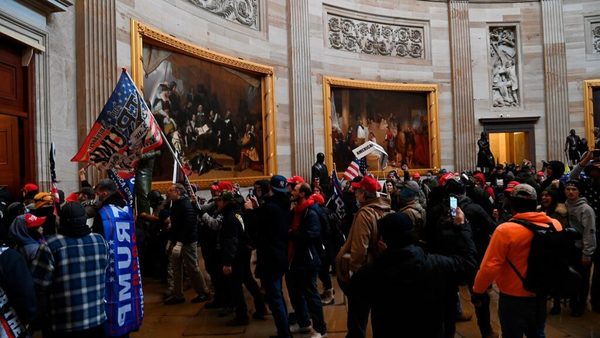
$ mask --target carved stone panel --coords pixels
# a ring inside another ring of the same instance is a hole
[[[328,13],[327,22],[327,27],[328,47],[334,49],[366,54],[388,56],[404,58],[410,58],[425,59],[424,43],[425,37],[424,30],[424,26],[417,26],[399,25],[347,17],[330,13]]]
[[[260,30],[259,21],[259,0],[188,0],[193,4],[200,8],[229,20],[256,30]]]
[[[491,97],[493,107],[506,108],[520,106],[520,94],[519,79],[517,31],[515,26],[491,26],[489,29],[489,57]]]
[[[596,18],[599,20],[597,21],[591,22],[591,44],[590,49],[593,54],[600,54],[600,18]]]

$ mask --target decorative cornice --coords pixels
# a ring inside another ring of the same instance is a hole
[[[154,40],[165,47],[169,47],[174,48],[177,52],[187,54],[191,56],[200,57],[219,64],[228,66],[242,70],[244,70],[261,74],[272,75],[273,73],[273,68],[255,63],[232,57],[203,48],[195,46],[189,43],[174,37],[165,34],[156,29],[141,23],[136,23],[135,26],[138,33],[146,39]]]
[[[189,2],[202,9],[214,14],[222,17],[227,20],[256,30],[260,30],[259,19],[260,21],[259,12],[259,4],[258,0],[189,0]]]
[[[49,14],[57,12],[63,12],[67,10],[67,8],[73,5],[73,2],[69,0],[21,0],[21,2],[46,14]]]
[[[327,77],[322,78],[326,85],[342,88],[384,90],[410,92],[436,92],[439,87],[435,84],[411,83],[396,83],[380,82],[368,81],[334,77]]]
[[[340,15],[336,13],[327,12],[327,33],[328,47],[334,49],[347,51],[364,54],[409,58],[425,59],[425,25],[410,25],[396,24],[373,18],[369,20]]]
[[[529,117],[525,117],[503,118],[479,118],[479,122],[483,125],[487,125],[512,124],[520,123],[525,124],[530,124],[528,123],[535,124],[540,118],[540,116],[531,116]]]

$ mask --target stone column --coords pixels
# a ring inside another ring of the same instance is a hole
[[[292,175],[300,175],[306,179],[310,179],[310,169],[316,158],[314,147],[314,134],[312,110],[310,37],[309,8],[308,1],[288,1],[290,28],[290,52],[291,62],[289,81],[291,88],[291,129],[293,146],[292,157]]]
[[[77,79],[78,141],[81,145],[116,85],[118,72],[116,57],[116,17],[115,0],[77,0],[76,5],[76,39]],[[96,170],[91,170],[92,176],[87,178],[94,183],[97,179]]]
[[[455,170],[458,171],[466,169],[472,170],[476,164],[476,157],[477,153],[476,146],[477,138],[475,130],[475,126],[472,71],[471,58],[468,0],[449,0],[449,19],[450,29],[451,50],[453,102],[453,112],[455,148]]]
[[[564,148],[565,139],[569,131],[568,84],[567,79],[566,52],[563,19],[563,0],[541,0],[543,35],[544,65],[545,111],[546,121],[547,147],[547,160],[558,160],[565,159]]]

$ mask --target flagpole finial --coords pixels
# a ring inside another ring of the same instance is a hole
[[[122,67],[122,72],[127,73],[127,67]]]

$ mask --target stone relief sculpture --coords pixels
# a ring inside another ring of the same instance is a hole
[[[519,81],[517,67],[518,62],[517,57],[516,30],[514,26],[512,27],[490,27],[490,39],[489,43],[490,49],[490,57],[491,73],[492,103],[494,107],[515,107],[520,105],[519,96]]]
[[[329,47],[335,49],[367,54],[374,55],[391,56],[413,58],[425,58],[424,47],[424,27],[416,27],[386,24],[355,19],[329,14],[328,21],[328,33]]]
[[[598,54],[600,54],[600,23],[598,23],[592,27],[592,49],[593,53]]]
[[[258,0],[188,0],[193,4],[212,13],[220,16],[230,21],[238,23],[256,30],[259,30],[258,21],[259,23],[258,10]]]

